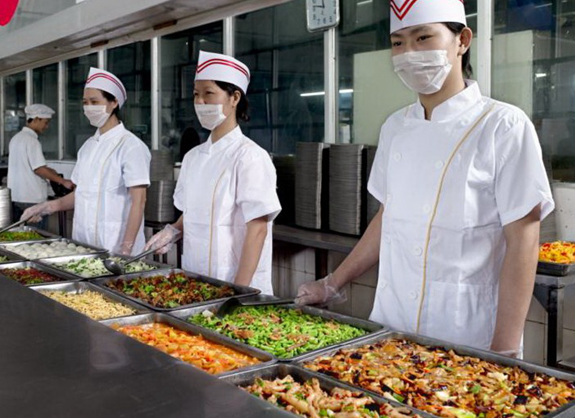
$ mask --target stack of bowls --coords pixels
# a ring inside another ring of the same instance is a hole
[[[12,223],[11,216],[11,199],[10,190],[5,186],[0,186],[0,228],[6,227]]]
[[[296,144],[296,167],[295,190],[295,222],[298,226],[315,229],[320,229],[327,226],[325,221],[322,217],[322,199],[325,203],[328,189],[326,184],[324,188],[324,179],[327,180],[328,159],[325,155],[328,149],[326,144],[322,143],[301,142]]]
[[[366,204],[366,217],[367,223],[371,222],[371,221],[379,209],[381,203],[374,197],[369,193],[367,193]],[[377,147],[375,146],[366,146],[366,176],[365,181],[366,186],[369,179],[375,158]]]
[[[274,155],[272,158],[277,174],[277,192],[282,208],[282,210],[275,221],[277,224],[292,225],[295,223],[295,188],[296,166],[296,160],[295,155]]]
[[[145,218],[147,221],[158,222],[172,222],[176,220],[176,209],[173,203],[173,196],[176,184],[176,182],[172,180],[164,180],[162,181],[153,181],[148,190],[145,211]]]
[[[330,151],[329,200],[329,220],[330,230],[337,232],[354,235],[359,235],[362,231],[363,220],[362,213],[362,205],[364,185],[364,173],[363,155],[364,145],[356,144],[339,144],[332,145]]]

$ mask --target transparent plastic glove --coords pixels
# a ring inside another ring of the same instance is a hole
[[[152,248],[156,249],[156,254],[164,254],[170,251],[172,247],[174,242],[178,240],[181,237],[182,233],[181,231],[169,224],[168,224],[159,232],[152,237],[147,243],[144,250],[147,250]]]
[[[49,215],[55,212],[54,205],[52,201],[48,201],[38,204],[26,209],[23,213],[20,220],[27,220],[27,222],[37,223],[41,221],[43,216]]]
[[[120,255],[124,256],[128,256],[132,255],[132,251],[134,244],[134,242],[130,241],[125,241],[120,244],[115,252]]]
[[[495,351],[493,352],[497,353],[497,354],[512,358],[520,358],[522,357],[523,349],[521,348],[515,350]]]
[[[301,305],[319,304],[323,305],[329,302],[342,303],[347,300],[347,296],[345,290],[338,289],[334,282],[333,277],[331,274],[320,280],[303,284],[299,287],[297,296],[295,302],[296,304]]]

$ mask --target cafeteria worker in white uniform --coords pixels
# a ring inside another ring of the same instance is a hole
[[[271,281],[272,255],[272,222],[281,210],[276,190],[276,172],[268,153],[243,134],[237,120],[247,120],[248,105],[246,96],[250,75],[248,67],[233,57],[200,51],[194,90],[194,105],[200,124],[211,133],[207,141],[189,151],[184,157],[174,196],[175,206],[184,213],[175,224],[167,226],[149,241],[146,248],[161,247],[160,252],[167,252],[171,246],[166,244],[175,240],[183,233],[184,241],[183,266],[186,270],[242,285],[251,285],[266,294],[273,294]]]
[[[111,73],[91,67],[85,87],[83,101],[85,115],[93,126],[98,128],[95,134],[87,140],[78,152],[77,162],[71,177],[72,182],[76,184],[75,192],[60,199],[43,203],[27,209],[22,216],[23,219],[39,220],[43,216],[59,211],[74,209],[73,239],[109,250],[114,253],[125,255],[136,254],[143,250],[145,243],[143,230],[144,222],[143,218],[147,188],[150,183],[149,175],[151,155],[146,145],[125,127],[118,117],[118,112],[127,99],[125,87],[119,79]]]
[[[397,74],[408,87],[419,94],[419,100],[389,117],[381,129],[378,149],[368,185],[369,192],[381,202],[380,210],[353,251],[335,272],[323,280],[302,285],[297,293],[300,304],[323,303],[342,294],[340,289],[379,262],[379,276],[371,319],[397,329],[511,355],[519,354],[524,324],[532,293],[538,256],[540,221],[552,211],[554,206],[538,140],[533,124],[519,108],[482,96],[477,82],[463,78],[468,65],[472,31],[468,28],[462,0],[391,0],[391,36],[393,63]]]

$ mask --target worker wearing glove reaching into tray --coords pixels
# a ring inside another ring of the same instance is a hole
[[[146,145],[137,137],[125,128],[118,116],[120,110],[127,98],[125,87],[115,75],[92,67],[85,86],[83,99],[85,115],[93,126],[98,128],[94,136],[88,139],[78,152],[78,159],[70,180],[77,185],[75,191],[60,199],[39,204],[28,209],[23,213],[22,218],[37,223],[43,216],[60,211],[74,209],[73,238],[78,241],[102,248],[121,255],[133,255],[141,252],[145,244],[143,218],[147,189],[150,183],[149,175],[151,155]]]
[[[249,68],[241,62],[229,56],[200,51],[194,89],[194,105],[200,124],[211,133],[207,141],[191,150],[185,155],[174,195],[175,206],[184,213],[175,224],[168,225],[148,242],[146,248],[158,248],[158,254],[169,251],[171,244],[183,234],[184,242],[183,266],[186,270],[242,285],[250,285],[267,294],[273,294],[271,282],[272,252],[272,222],[281,209],[276,190],[276,172],[268,153],[243,134],[237,120],[248,120],[248,105],[246,94],[250,78]]]
[[[340,289],[379,262],[379,276],[371,319],[396,329],[512,355],[519,353],[524,324],[532,293],[537,262],[540,221],[552,211],[554,206],[537,136],[533,124],[519,108],[482,96],[478,84],[469,79],[472,32],[466,25],[465,9],[462,0],[391,0],[391,35],[393,66],[404,84],[419,95],[419,100],[389,117],[381,129],[378,149],[368,183],[368,191],[381,202],[381,207],[356,247],[339,268],[326,278],[300,287],[297,301],[301,304],[325,303],[342,294]]]

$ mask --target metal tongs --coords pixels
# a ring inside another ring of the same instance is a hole
[[[259,306],[276,305],[293,304],[295,299],[282,299],[259,301],[244,301],[236,297],[232,297],[223,303],[215,313],[215,317],[222,318],[232,313],[236,309],[243,306]]]

